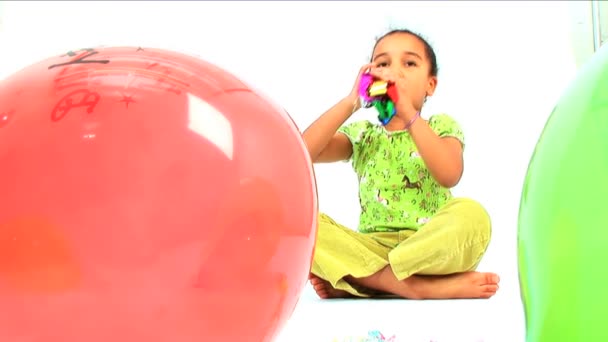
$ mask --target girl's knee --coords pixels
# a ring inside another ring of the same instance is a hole
[[[332,218],[324,214],[320,214],[318,220],[316,242],[316,249],[333,248],[337,245],[346,244],[353,239],[355,232],[333,220]]]
[[[468,237],[489,244],[492,232],[491,219],[486,209],[477,201],[467,198],[454,198],[448,205],[447,211],[454,217],[455,228]]]
[[[448,207],[457,207],[459,211],[467,211],[479,213],[480,211],[484,216],[489,216],[489,215],[484,206],[479,202],[473,199],[464,197],[456,197],[451,199],[448,203]]]
[[[319,211],[318,218],[318,224],[319,226],[324,225],[330,225],[334,226],[338,225],[338,223],[328,215],[324,213],[320,212]]]
[[[450,204],[454,205],[453,206],[453,210],[459,213],[465,217],[478,223],[482,226],[489,228],[491,227],[491,220],[490,216],[488,212],[483,205],[479,202],[469,198],[454,198]]]

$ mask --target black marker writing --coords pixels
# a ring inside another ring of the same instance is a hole
[[[62,57],[68,56],[69,57],[76,57],[76,58],[68,62],[57,64],[52,65],[48,67],[49,70],[58,67],[77,64],[96,63],[102,64],[106,64],[110,62],[109,60],[87,60],[87,58],[99,53],[99,52],[93,49],[83,49],[81,53],[77,54],[76,52],[70,51],[65,55],[61,56]]]

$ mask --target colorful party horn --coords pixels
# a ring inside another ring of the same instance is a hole
[[[362,107],[366,108],[375,107],[378,112],[378,119],[384,126],[388,123],[396,113],[395,104],[397,101],[397,93],[394,88],[394,84],[381,80],[375,79],[371,74],[363,74],[360,83],[359,94],[362,101]]]

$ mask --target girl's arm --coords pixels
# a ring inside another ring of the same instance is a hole
[[[436,134],[425,120],[418,118],[409,126],[409,131],[418,149],[420,155],[431,174],[439,184],[447,188],[451,188],[458,184],[462,176],[464,167],[463,154],[463,147],[458,139],[451,137],[440,137]]]
[[[306,129],[302,135],[303,139],[307,146],[311,159],[313,163],[325,163],[349,159],[353,151],[352,141],[344,134],[337,131],[354,112],[360,108],[358,89],[361,78],[364,72],[370,68],[373,64],[369,63],[361,67],[354,85],[349,95],[340,101],[321,116]]]
[[[399,94],[399,99],[397,103],[397,115],[391,120],[399,120],[410,125],[408,129],[418,149],[418,151],[434,179],[441,185],[447,188],[453,187],[460,181],[463,171],[463,147],[458,139],[450,137],[439,137],[425,121],[416,116],[420,109],[421,105],[416,109],[411,97],[414,94],[418,93],[414,86],[414,91],[410,91],[406,78],[401,74],[395,74],[389,69],[383,68],[371,69],[372,75],[388,82],[393,82]]]
[[[358,98],[350,96],[340,101],[317,119],[303,132],[302,136],[307,147],[313,163],[324,163],[344,160],[350,157],[353,151],[351,142],[346,135],[337,132],[340,127],[352,114],[357,109]]]

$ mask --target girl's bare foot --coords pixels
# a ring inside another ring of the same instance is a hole
[[[404,294],[414,294],[415,299],[462,299],[467,298],[472,299],[492,297],[498,291],[499,276],[493,273],[471,272],[466,272],[442,276],[413,276],[404,280]]]
[[[346,291],[333,288],[329,282],[316,276],[311,274],[309,277],[310,282],[318,296],[323,299],[336,298],[349,298],[353,296]]]

